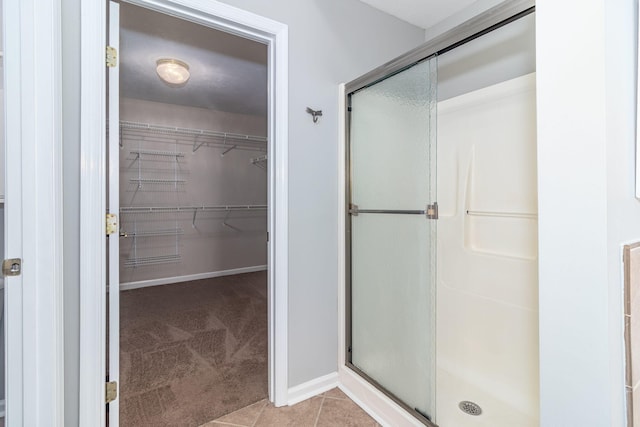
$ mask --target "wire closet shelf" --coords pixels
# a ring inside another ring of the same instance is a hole
[[[233,149],[267,152],[267,138],[262,136],[250,135],[208,130],[165,126],[143,123],[127,121],[120,121],[120,131],[121,147],[124,140],[140,140],[160,142],[173,142],[190,145],[194,153],[203,146],[217,147],[225,149],[225,153]]]

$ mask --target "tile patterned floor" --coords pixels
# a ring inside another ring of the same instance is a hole
[[[205,424],[201,427],[311,427],[379,427],[380,425],[351,400],[337,387],[327,392],[289,407],[276,408],[270,403],[266,399]]]

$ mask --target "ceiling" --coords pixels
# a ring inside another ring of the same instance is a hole
[[[120,6],[120,68],[120,96],[158,102],[204,108],[235,113],[267,116],[267,47],[263,44],[180,19],[122,2]],[[174,58],[185,62],[189,65],[191,77],[184,87],[169,87],[156,75],[156,61],[162,58]]]
[[[123,2],[120,5],[120,59],[121,71],[120,78],[121,96],[158,102],[204,108],[234,113],[267,116],[267,47],[262,44],[201,25]],[[474,3],[477,0],[360,0],[371,6],[417,26],[427,29]],[[171,87],[160,80],[155,71],[157,59],[174,57],[189,64],[191,77],[187,84],[181,87]]]
[[[477,0],[374,0],[360,0],[373,7],[419,27],[427,29],[438,23],[444,19],[469,6]]]

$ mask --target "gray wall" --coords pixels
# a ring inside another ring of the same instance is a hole
[[[338,198],[337,177],[337,150],[338,124],[338,84],[349,81],[416,46],[424,41],[424,31],[354,0],[306,0],[302,1],[224,0],[229,4],[273,19],[289,25],[290,64],[289,69],[290,94],[289,101],[289,169],[290,173],[289,196],[289,266],[289,385],[294,386],[335,371],[337,367],[337,202]],[[314,125],[305,110],[307,106],[316,109],[322,109],[325,115]]]
[[[424,39],[424,31],[378,11],[356,0],[272,0],[226,0],[230,4],[279,21],[289,25],[290,43],[289,81],[290,85],[290,154],[290,275],[289,381],[291,386],[337,371],[337,194],[338,84],[352,79],[420,44]],[[79,328],[79,195],[80,63],[80,0],[62,0],[64,152],[65,252],[65,398],[66,426],[77,425],[78,402]],[[315,126],[305,110],[307,106],[324,111],[324,115]]]

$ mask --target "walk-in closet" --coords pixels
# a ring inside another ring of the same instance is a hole
[[[267,106],[267,45],[123,2],[119,6],[119,260],[120,303],[119,354],[120,426],[197,426],[267,397],[267,250],[268,175]]]

